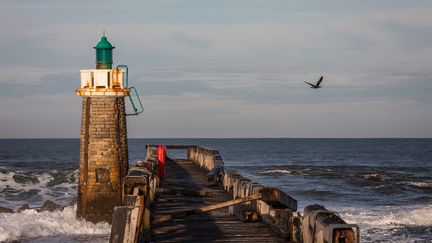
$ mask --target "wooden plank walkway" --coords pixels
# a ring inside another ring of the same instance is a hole
[[[243,223],[234,216],[228,213],[228,208],[223,208],[209,212],[186,216],[186,217],[160,223],[152,223],[151,228],[151,240],[158,242],[267,242],[284,242],[283,240],[274,235],[269,226],[260,222],[252,223]],[[166,175],[159,185],[161,189],[156,194],[156,199],[153,203],[151,210],[154,217],[172,212],[174,210],[190,209],[222,202],[227,201],[232,199],[232,195],[216,186],[208,187],[207,182],[206,172],[202,170],[193,162],[186,160],[168,160],[166,166]],[[187,195],[176,193],[168,189],[179,189],[196,191],[201,190],[209,191],[212,195],[211,196],[199,195]]]

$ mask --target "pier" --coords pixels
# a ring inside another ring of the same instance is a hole
[[[246,224],[239,220],[228,212],[227,208],[222,208],[206,213],[199,213],[163,222],[151,224],[151,240],[160,242],[199,241],[197,242],[220,241],[242,242],[253,241],[277,241],[278,239],[272,232],[270,228],[266,227],[260,222]],[[193,208],[199,208],[231,200],[232,196],[227,192],[221,188],[209,185],[206,176],[199,167],[191,161],[179,159],[167,162],[167,175],[160,185],[160,190],[157,191],[157,198],[152,208],[152,212],[157,220],[159,216],[172,215],[176,212]]]
[[[359,229],[357,225],[347,223],[335,212],[330,211],[319,205],[311,205],[305,208],[303,215],[297,211],[297,201],[287,193],[278,188],[263,186],[235,172],[225,170],[223,160],[218,151],[193,145],[187,146],[168,146],[147,145],[147,157],[139,162],[129,170],[128,175],[124,178],[123,201],[124,206],[118,206],[114,208],[113,221],[110,242],[205,242],[209,241],[230,242],[338,242],[359,242]],[[165,149],[185,150],[187,157],[178,159],[165,157]]]

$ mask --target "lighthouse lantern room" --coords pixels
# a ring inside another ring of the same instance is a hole
[[[108,41],[106,36],[103,35],[99,43],[94,47],[96,50],[96,69],[90,69],[80,70],[81,86],[76,90],[77,96],[111,96],[124,97],[129,95],[129,90],[127,86],[128,83],[127,78],[127,65],[119,65],[116,69],[112,69],[113,59],[112,51],[115,47]]]

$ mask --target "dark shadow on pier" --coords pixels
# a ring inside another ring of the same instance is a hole
[[[162,242],[171,241],[169,242],[192,241],[202,242],[212,240],[224,240],[223,233],[216,223],[210,212],[186,216],[186,217],[178,219],[174,219],[170,221],[151,225],[152,233],[152,241]],[[178,189],[196,191],[203,189],[214,190],[217,188],[206,188],[205,173],[194,164],[186,160],[175,160],[168,159],[166,166],[166,175],[160,184],[160,188],[167,189]],[[175,210],[179,210],[195,208],[205,205],[215,199],[198,195],[184,195],[174,192],[158,192],[156,195],[156,200],[153,204],[151,209],[154,216],[163,215]]]

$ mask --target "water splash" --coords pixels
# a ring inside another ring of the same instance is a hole
[[[9,214],[7,213],[0,214],[0,242],[16,240],[25,240],[38,239],[42,242],[46,237],[61,236],[68,236],[73,238],[85,236],[88,238],[90,236],[98,236],[95,238],[109,238],[111,227],[107,222],[94,224],[83,220],[76,219],[76,205],[64,208],[62,211],[46,212],[39,213],[34,210],[26,210],[20,213]]]
[[[385,206],[370,208],[342,208],[336,209],[345,220],[349,223],[355,223],[359,225],[361,229],[361,237],[364,242],[378,241],[389,242],[387,241],[398,242],[408,242],[429,241],[432,237],[432,205],[428,205],[426,206],[406,206],[403,208],[399,206]]]

